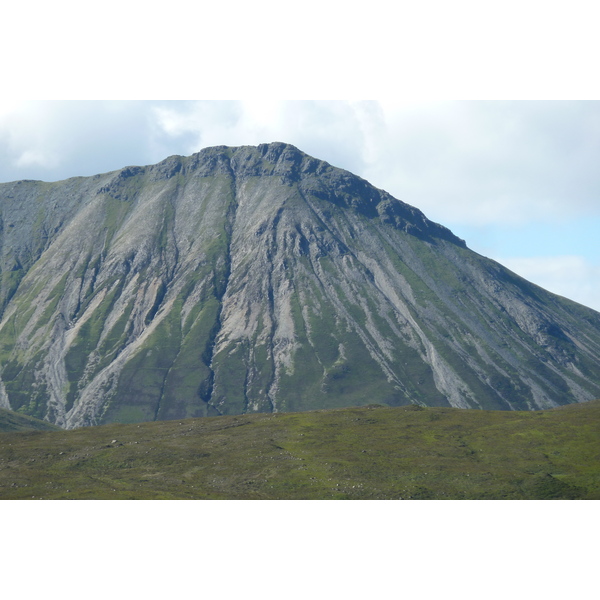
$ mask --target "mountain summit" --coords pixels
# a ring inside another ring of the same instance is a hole
[[[542,289],[468,249],[463,241],[413,208],[348,172],[311,157],[284,143],[208,148],[189,157],[172,156],[155,165],[50,183],[29,180],[0,184],[0,405],[68,428],[111,422],[134,422],[259,411],[299,411],[376,403],[524,410],[546,408],[600,397],[600,314]]]

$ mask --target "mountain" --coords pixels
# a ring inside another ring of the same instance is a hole
[[[470,249],[446,228],[430,221],[419,211],[352,174],[311,157],[288,144],[274,143],[250,147],[213,147],[188,157],[173,156],[155,165],[50,183],[27,181],[0,184],[0,405],[68,428],[115,422],[135,422],[254,412],[300,411],[379,403],[395,406],[410,404],[508,410],[540,409],[600,398],[600,313],[545,291]]]

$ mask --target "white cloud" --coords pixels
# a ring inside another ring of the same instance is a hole
[[[37,150],[24,150],[14,162],[15,166],[20,167],[40,166],[45,169],[57,166],[58,161],[56,158],[44,153],[43,151]]]
[[[523,277],[550,291],[600,311],[600,263],[593,263],[580,256],[547,256],[543,257],[533,257],[498,259],[499,262]]]
[[[149,114],[154,126],[165,136],[175,138],[187,137],[182,150],[187,147],[187,154],[197,151],[202,147],[225,144],[225,142],[210,142],[211,138],[217,138],[236,128],[239,122],[240,114],[239,102],[233,101],[214,102],[208,101],[190,101],[192,102],[162,103],[150,107]]]
[[[600,157],[600,102],[453,102],[403,103],[385,102],[382,107],[385,118],[385,132],[378,141],[380,150],[377,159],[367,167],[367,177],[393,194],[420,208],[433,218],[449,224],[461,222],[479,225],[490,223],[521,224],[538,221],[558,221],[568,214],[600,213],[600,171],[596,166]]]
[[[55,180],[80,175],[90,175],[115,169],[132,164],[151,164],[179,151],[186,136],[172,137],[157,134],[157,130],[152,125],[151,107],[161,103],[132,102],[30,102],[14,105],[0,115],[0,181],[23,179]]]

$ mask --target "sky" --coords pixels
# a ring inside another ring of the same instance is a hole
[[[427,217],[446,226],[463,239],[472,250],[498,261],[538,285],[600,311],[600,154],[600,102],[568,100],[300,100],[255,99],[251,100],[157,101],[136,100],[0,101],[0,182],[33,178],[50,181],[105,172],[126,166],[153,164],[173,154],[189,155],[205,147],[217,145],[253,145],[275,141],[289,142],[308,154],[354,173],[423,211]]]

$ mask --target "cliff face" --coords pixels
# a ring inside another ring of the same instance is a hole
[[[117,421],[128,422],[257,411],[295,411],[376,403],[395,405],[411,403],[494,409],[534,409],[600,398],[600,314],[547,292],[473,252],[449,230],[426,219],[421,212],[347,172],[310,157],[290,145],[275,143],[252,147],[213,147],[186,158],[174,156],[156,165],[52,183],[25,181],[0,185],[0,307],[0,405],[69,427]]]

